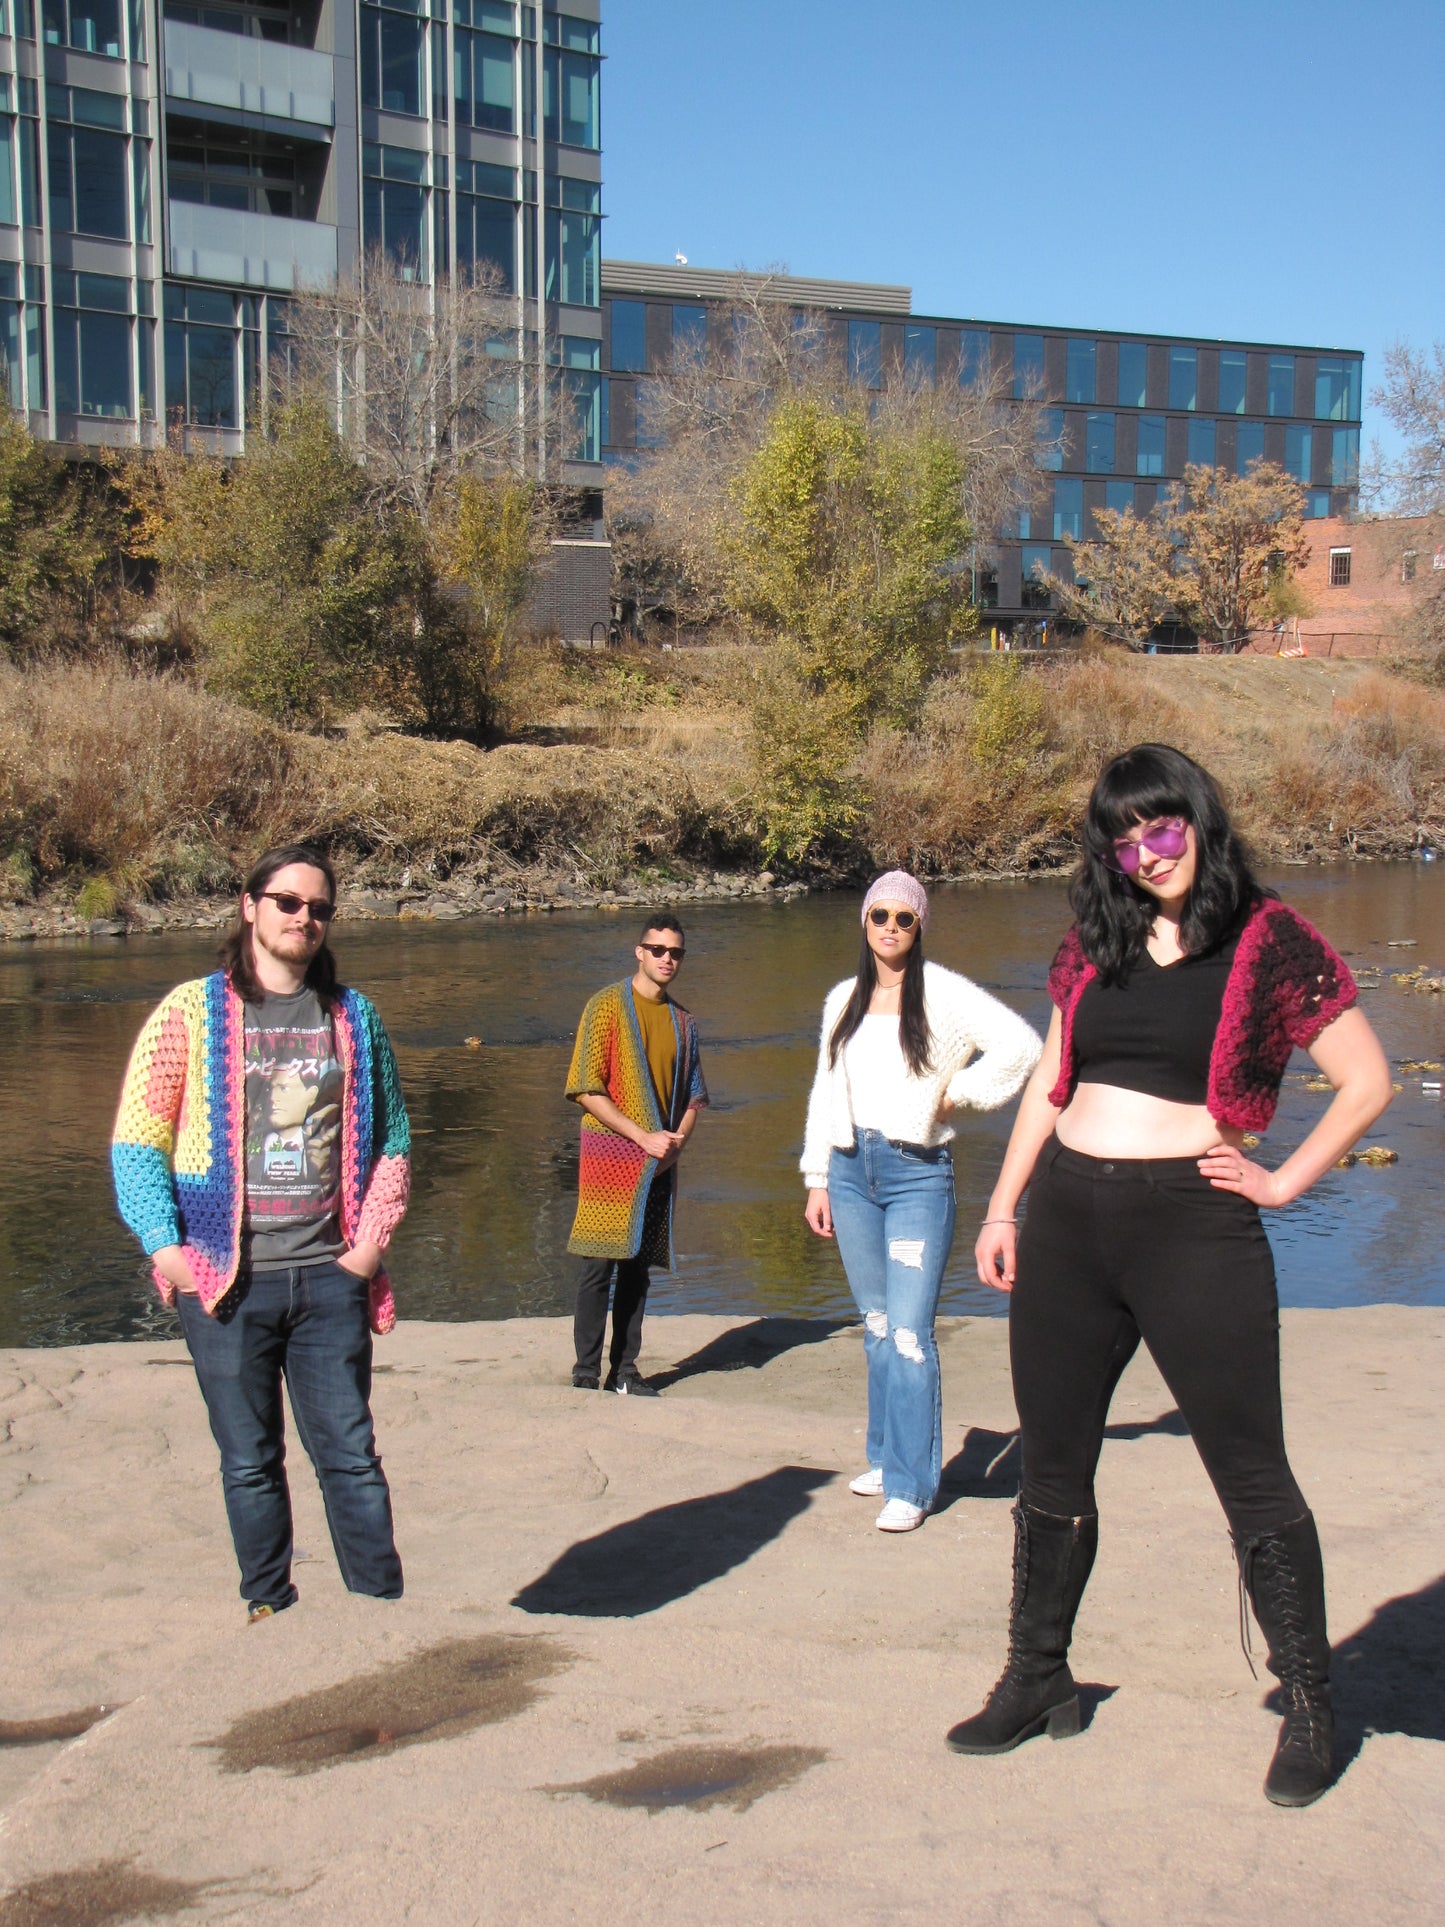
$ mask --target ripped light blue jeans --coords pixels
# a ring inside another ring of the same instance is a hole
[[[852,1150],[832,1149],[828,1177],[828,1194],[835,1235],[851,1289],[864,1320],[868,1387],[867,1454],[869,1465],[882,1468],[885,1498],[900,1498],[927,1509],[934,1502],[941,1474],[942,1444],[940,1378],[934,1328],[938,1300],[955,1224],[953,1165],[947,1148],[897,1144],[870,1130],[856,1131]]]

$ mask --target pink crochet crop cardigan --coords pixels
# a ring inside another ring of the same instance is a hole
[[[1250,915],[1242,931],[1225,988],[1220,1021],[1211,1053],[1206,1103],[1218,1125],[1263,1132],[1274,1116],[1281,1081],[1293,1047],[1307,1048],[1330,1023],[1358,1000],[1356,985],[1347,964],[1303,917],[1277,900],[1263,900]],[[1085,957],[1076,927],[1069,930],[1059,948],[1048,977],[1049,994],[1062,1013],[1062,1049],[1059,1079],[1048,1096],[1060,1110],[1069,1102],[1076,1078],[1072,1033],[1079,1000],[1098,971]]]

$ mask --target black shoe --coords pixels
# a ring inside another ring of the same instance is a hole
[[[572,1379],[572,1388],[582,1390],[595,1391],[599,1389],[599,1374],[591,1374],[574,1372]]]
[[[1236,1541],[1242,1585],[1269,1646],[1268,1666],[1280,1681],[1283,1721],[1264,1787],[1266,1798],[1276,1805],[1295,1807],[1311,1804],[1332,1784],[1334,1725],[1329,1682],[1330,1650],[1327,1636],[1323,1568],[1313,1515],[1308,1512],[1270,1532]]]
[[[632,1372],[609,1378],[603,1389],[624,1395],[654,1398],[659,1396],[657,1389],[638,1373]]]

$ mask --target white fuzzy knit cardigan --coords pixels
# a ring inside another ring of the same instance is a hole
[[[932,962],[924,962],[925,1007],[931,1036],[933,1069],[921,1077],[908,1072],[871,1109],[883,1118],[882,1133],[893,1141],[930,1146],[946,1142],[956,1134],[941,1114],[955,1107],[989,1111],[1005,1105],[1021,1088],[1041,1056],[1041,1039],[1025,1020],[964,976]],[[830,1148],[850,1148],[854,1140],[854,1114],[844,1051],[829,1065],[829,1039],[853,989],[854,978],[838,983],[825,999],[817,1070],[810,1097],[800,1169],[809,1188],[826,1188]]]

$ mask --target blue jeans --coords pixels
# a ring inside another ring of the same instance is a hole
[[[948,1148],[899,1145],[870,1130],[856,1131],[853,1149],[831,1151],[827,1189],[834,1230],[850,1286],[864,1320],[868,1387],[867,1459],[882,1470],[884,1495],[928,1508],[937,1494],[942,1462],[941,1394],[934,1324],[941,1283],[951,1244],[956,1212],[952,1164]]]
[[[291,1582],[292,1517],[286,1476],[282,1378],[286,1381],[298,1434],[319,1478],[339,1569],[349,1591],[387,1598],[401,1597],[404,1580],[394,1541],[389,1489],[376,1451],[369,1403],[372,1361],[367,1282],[330,1262],[251,1274],[240,1278],[215,1317],[207,1314],[196,1297],[181,1293],[176,1303],[220,1453],[225,1503],[241,1574],[241,1592],[252,1606],[287,1607],[299,1596]]]

